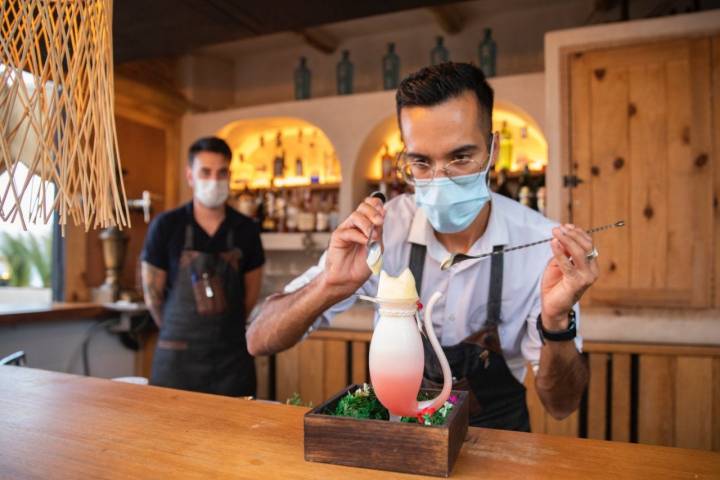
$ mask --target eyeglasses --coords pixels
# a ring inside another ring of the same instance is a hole
[[[432,161],[420,160],[408,160],[405,156],[405,152],[401,152],[398,156],[398,167],[404,179],[408,184],[415,185],[418,183],[426,184],[431,182],[436,176],[437,171],[441,170],[445,177],[457,184],[465,184],[472,183],[489,169],[495,146],[494,135],[490,150],[490,155],[485,159],[476,158],[479,154],[471,155],[467,154],[466,158],[460,158],[453,160],[442,166],[439,166]]]

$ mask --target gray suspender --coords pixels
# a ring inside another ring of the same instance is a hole
[[[498,325],[501,321],[502,290],[503,276],[503,254],[491,256],[491,262],[490,283],[488,297],[486,326]],[[409,268],[415,279],[417,291],[421,295],[423,279],[425,259],[427,249],[425,245],[411,243],[411,248],[409,262]],[[499,245],[493,247],[493,251],[502,250],[503,246]]]

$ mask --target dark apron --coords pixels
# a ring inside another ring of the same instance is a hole
[[[501,319],[502,284],[503,278],[503,254],[492,256],[486,322],[482,328],[456,345],[442,347],[450,365],[453,377],[453,389],[470,391],[470,426],[530,432],[525,387],[513,376],[503,356],[498,329]],[[427,388],[442,388],[442,371],[433,349],[427,338],[423,336],[425,363],[423,386]],[[415,278],[418,292],[421,292],[426,250],[424,245],[412,244],[409,267]],[[493,250],[502,249],[500,245]]]
[[[242,251],[234,246],[232,229],[228,234],[227,251],[216,254],[201,252],[194,249],[192,224],[186,227],[184,248],[181,255],[177,277],[163,310],[163,321],[153,362],[150,384],[180,389],[232,396],[244,396],[255,395],[256,381],[254,361],[247,350],[245,337],[244,284]]]

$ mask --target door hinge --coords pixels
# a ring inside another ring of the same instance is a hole
[[[563,176],[563,186],[566,188],[576,188],[579,184],[584,182],[585,181],[581,179],[575,175],[567,175]]]

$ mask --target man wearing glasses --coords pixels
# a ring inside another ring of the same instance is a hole
[[[422,69],[406,78],[398,88],[396,99],[398,120],[406,149],[397,161],[406,181],[415,187],[415,195],[402,195],[384,206],[377,198],[367,198],[332,234],[330,245],[318,264],[286,287],[284,294],[270,297],[247,333],[249,351],[254,355],[275,353],[295,345],[309,330],[326,323],[353,304],[357,294],[376,295],[378,276],[372,276],[366,261],[368,235],[383,243],[383,268],[393,276],[410,266],[423,302],[439,289],[444,294],[433,312],[435,332],[452,367],[455,387],[471,391],[471,426],[530,431],[523,382],[527,361],[536,372],[536,389],[546,409],[556,418],[564,418],[578,407],[589,374],[580,353],[581,340],[577,335],[577,301],[598,276],[597,253],[588,234],[573,225],[557,226],[543,216],[507,198],[490,193],[488,173],[496,157],[497,134],[491,134],[493,93],[480,70],[471,64],[449,63]],[[466,260],[443,271],[441,264],[452,252],[474,255],[540,239],[552,233],[551,243],[481,260]],[[441,370],[427,349],[424,385],[442,382]]]

